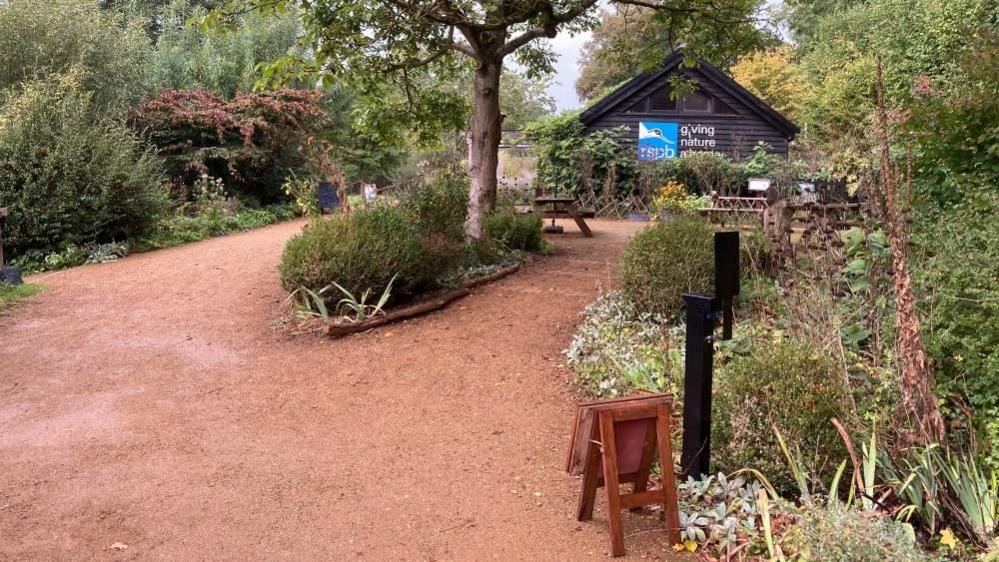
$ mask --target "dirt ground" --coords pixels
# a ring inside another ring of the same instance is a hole
[[[592,522],[578,523],[573,514],[581,483],[562,471],[575,397],[561,351],[569,342],[581,309],[609,284],[619,250],[639,226],[635,223],[593,221],[596,237],[586,240],[569,224],[565,235],[553,238],[557,251],[438,313],[334,342],[316,336],[288,337],[273,328],[286,296],[279,285],[276,268],[284,242],[303,226],[295,222],[31,279],[49,288],[0,322],[0,560],[146,559],[585,560],[604,558],[609,548],[603,498]],[[634,515],[625,523],[630,558],[665,558],[673,554],[654,515]]]

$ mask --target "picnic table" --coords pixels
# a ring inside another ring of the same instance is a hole
[[[575,199],[571,197],[549,196],[540,196],[535,198],[535,205],[542,208],[543,217],[552,219],[553,225],[556,218],[569,218],[573,219],[585,237],[592,237],[592,233],[590,229],[583,218],[585,213],[577,206]]]

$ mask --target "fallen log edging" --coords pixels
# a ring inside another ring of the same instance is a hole
[[[484,285],[499,279],[515,272],[520,268],[521,264],[518,263],[502,269],[490,274],[485,275],[466,281],[462,288],[469,289]]]
[[[470,294],[472,288],[478,287],[502,278],[519,270],[521,264],[516,264],[496,272],[467,281],[461,288],[410,306],[387,313],[381,316],[360,322],[347,324],[331,324],[327,329],[327,335],[333,339],[373,329],[392,323],[420,316],[443,308],[452,302]]]

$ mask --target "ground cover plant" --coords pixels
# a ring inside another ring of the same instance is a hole
[[[43,290],[43,286],[36,284],[23,284],[15,286],[0,281],[0,317],[5,315],[16,306],[19,302],[29,298],[39,293]]]

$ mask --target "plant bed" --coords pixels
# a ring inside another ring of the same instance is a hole
[[[521,265],[517,263],[492,273],[468,280],[460,288],[431,296],[418,302],[360,322],[347,322],[331,323],[326,330],[327,335],[334,339],[348,335],[363,332],[393,323],[421,316],[441,309],[453,302],[470,294],[472,289],[498,280],[519,270]]]

